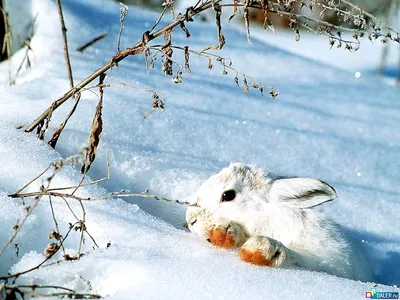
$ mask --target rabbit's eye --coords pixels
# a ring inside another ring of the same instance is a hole
[[[221,202],[226,202],[234,200],[236,196],[236,192],[233,190],[228,190],[224,192],[221,197]]]

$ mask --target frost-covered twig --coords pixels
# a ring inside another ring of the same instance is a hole
[[[124,20],[127,15],[129,11],[129,7],[122,3],[120,3],[121,7],[120,8],[120,30],[118,35],[117,46],[117,52],[120,52],[120,42],[122,34],[124,27]]]

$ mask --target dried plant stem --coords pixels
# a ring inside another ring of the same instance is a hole
[[[107,36],[107,33],[103,33],[95,37],[83,45],[77,48],[76,51],[81,52],[82,52],[86,49],[94,44]]]
[[[374,20],[377,20],[377,18],[373,15],[364,10],[361,9],[355,5],[350,2],[346,0],[340,0],[340,2],[345,4],[352,8],[353,9],[358,10],[361,14],[365,15]]]
[[[47,189],[47,191],[58,191],[63,190],[72,189],[76,190],[78,186],[78,188],[94,185],[104,181],[109,180],[111,175],[110,172],[110,165],[109,160],[108,153],[106,153],[107,167],[107,176],[103,178],[94,181],[88,182],[90,183],[82,184],[83,180],[76,186],[61,187],[51,188]]]
[[[7,57],[8,65],[8,74],[9,84],[10,86],[14,84],[14,81],[12,80],[11,69],[11,54],[12,38],[11,29],[8,17],[8,14],[4,8],[4,4],[3,0],[0,1],[2,1],[2,5],[0,6],[0,10],[3,16],[5,32],[3,40],[3,46],[1,50],[1,53],[6,53]]]
[[[79,103],[81,97],[81,93],[77,93],[75,99],[75,103],[73,107],[69,113],[66,118],[55,131],[54,131],[52,136],[48,143],[52,148],[55,148],[56,145],[60,136],[66,125],[68,121],[71,117],[75,111]]]
[[[72,71],[69,54],[68,48],[67,35],[67,29],[65,25],[62,9],[61,0],[56,0],[59,15],[61,24],[61,28],[62,32],[64,49],[64,55],[66,63],[70,85],[71,90],[74,86]]]
[[[22,191],[31,184],[39,178],[49,170],[52,165],[51,163],[47,168],[34,178],[26,184],[15,193],[20,193]]]
[[[74,290],[67,288],[59,286],[51,285],[18,285],[15,287],[22,288],[31,288],[33,290],[41,288],[46,289],[44,288],[51,289],[59,289],[67,291],[74,292]],[[13,286],[10,286],[6,288],[13,288]]]
[[[6,276],[2,276],[1,275],[0,280],[6,280],[11,278],[15,278],[16,279],[20,276],[24,274],[26,274],[30,272],[38,269],[53,257],[58,251],[56,251],[53,253],[41,262],[38,264],[28,269],[14,274],[10,274]],[[71,225],[69,229],[65,235],[62,239],[61,243],[63,243],[67,238],[69,234],[72,230],[74,227],[74,226],[79,224],[79,222],[77,222]]]
[[[54,110],[56,109],[66,101],[102,74],[106,72],[121,61],[130,55],[136,55],[142,53],[147,42],[148,42],[164,34],[164,32],[168,31],[175,27],[180,25],[180,23],[185,21],[185,16],[179,15],[176,20],[153,33],[149,33],[146,35],[146,39],[143,39],[131,47],[124,50],[120,51],[114,56],[103,66],[94,72],[81,82],[71,89],[66,93],[62,96],[53,102],[51,106],[45,111],[31,124],[26,128],[25,132],[31,132],[41,123],[47,118],[52,108]],[[211,2],[206,2],[197,8],[190,10],[187,14],[190,18],[213,6],[212,5]],[[215,1],[219,2],[220,0]]]
[[[81,252],[81,249],[84,242],[84,233],[86,230],[86,212],[83,204],[81,200],[79,200],[80,205],[82,209],[82,218],[80,226],[81,231],[81,235],[79,244],[78,253],[77,255],[80,256]],[[98,247],[97,243],[96,246]]]
[[[42,196],[36,196],[35,199],[34,204],[26,210],[28,211],[22,220],[22,221],[17,224],[14,228],[14,232],[13,233],[10,237],[9,239],[1,249],[0,252],[0,257],[2,254],[6,249],[13,241],[25,223],[26,221],[33,211],[37,206],[40,201],[41,197]]]
[[[118,35],[117,46],[117,51],[120,52],[120,42],[122,34],[124,27],[124,20],[127,14],[128,14],[129,8],[125,5],[122,3],[119,4],[121,5],[120,12],[120,30]]]
[[[26,213],[24,217],[21,222],[18,222],[14,227],[14,231],[5,245],[1,248],[0,253],[0,257],[2,254],[13,241],[25,223],[28,218],[34,210],[38,205],[42,197],[42,195],[38,195],[36,196],[35,197],[34,202],[32,206],[27,206],[25,207],[26,211]],[[55,168],[53,175],[47,178],[47,185],[45,188],[42,184],[41,188],[41,192],[46,192],[46,190],[50,185],[52,180],[59,169],[56,165]],[[43,174],[48,170],[46,169],[45,171],[40,174]],[[22,190],[28,185],[24,185],[26,186],[19,190]],[[35,180],[32,180],[31,183]]]
[[[221,65],[226,69],[233,71],[237,74],[241,75],[253,81],[253,82],[261,85],[256,79],[232,67],[231,63],[231,59],[218,56],[218,55],[204,51],[200,51],[191,49],[188,49],[189,52],[204,58],[211,59],[215,61]],[[170,46],[173,48],[178,49],[184,51],[184,47],[174,46]],[[273,89],[273,87],[268,85],[262,84],[262,86],[267,87],[271,89]],[[227,65],[224,60],[228,60],[229,62]]]
[[[176,203],[187,206],[194,206],[188,203],[178,200],[173,200],[163,197],[146,193],[127,193],[123,192],[111,193],[109,195],[102,197],[82,197],[72,194],[66,193],[62,193],[55,191],[45,190],[47,191],[30,192],[26,193],[12,194],[7,195],[12,198],[22,198],[32,197],[36,196],[41,195],[41,196],[46,195],[57,197],[63,197],[61,198],[71,199],[79,201],[96,201],[107,200],[112,198],[121,197],[121,198],[128,197],[132,197],[151,198],[156,200]]]
[[[72,289],[60,286],[52,285],[39,285],[35,284],[31,285],[13,285],[5,284],[4,288],[8,294],[14,293],[16,295],[20,295],[24,300],[24,296],[39,297],[66,297],[74,299],[98,299],[102,297],[96,294],[78,293]],[[64,291],[65,292],[47,293],[49,294],[37,293],[36,290],[38,289],[51,289]]]
[[[167,6],[164,6],[163,10],[159,17],[155,23],[149,31],[150,32],[151,32],[155,29],[162,19],[167,9]]]
[[[55,214],[52,201],[51,198],[51,196],[49,196],[49,201],[51,210],[54,223],[56,228],[56,233],[57,231],[58,236],[61,236],[57,220]],[[63,244],[61,241],[61,245],[64,256],[65,254],[65,249]]]
[[[81,89],[81,91],[85,91],[90,90],[97,88],[107,88],[111,87],[115,85],[119,85],[130,88],[140,91],[146,92],[157,93],[157,91],[153,89],[144,89],[132,84],[130,84],[123,82],[109,82],[111,83],[103,84],[99,84],[91,86]]]
[[[309,30],[315,30],[308,26],[307,22],[312,20],[306,20],[301,22],[297,19],[305,17],[302,15],[295,15],[286,8],[281,7],[283,3],[278,3],[268,2],[267,6],[263,3],[247,1],[244,3],[237,2],[233,3],[220,4],[220,0],[208,0],[204,2],[199,1],[195,7],[188,8],[185,14],[181,14],[171,23],[158,30],[153,33],[146,31],[143,35],[142,39],[133,46],[119,52],[114,56],[103,66],[97,70],[58,99],[31,124],[26,128],[25,132],[31,132],[49,116],[52,110],[56,109],[66,101],[103,73],[107,71],[124,59],[130,55],[134,55],[141,54],[146,48],[147,43],[162,35],[170,31],[177,26],[180,26],[182,22],[193,21],[192,17],[212,7],[223,7],[243,7],[259,9],[272,13],[285,16],[297,24],[297,27],[301,26]],[[343,40],[340,35],[337,36],[331,33],[323,31],[317,33],[325,34],[330,38],[339,41],[339,46],[341,42],[346,43],[346,49],[351,50],[351,43],[359,44],[356,42]],[[371,32],[374,37],[380,37],[384,38],[387,36],[376,31]],[[339,8],[333,5],[326,8],[334,11]],[[293,7],[298,1],[289,1],[289,6]],[[312,21],[325,26],[329,26],[317,20]],[[400,41],[398,34],[397,37],[393,38],[393,41]],[[356,32],[362,31],[361,27],[354,30]],[[333,24],[328,23],[330,28],[334,28]],[[338,11],[343,12],[343,10]]]
[[[74,291],[72,292],[61,292],[45,294],[41,293],[38,293],[33,290],[32,291],[28,290],[20,290],[18,286],[14,287],[16,288],[8,288],[6,289],[10,290],[16,294],[20,294],[20,297],[27,295],[27,296],[36,297],[45,297],[43,298],[52,297],[58,297],[63,298],[65,297],[75,299],[98,299],[102,298],[101,296],[96,294],[82,293],[78,293]]]

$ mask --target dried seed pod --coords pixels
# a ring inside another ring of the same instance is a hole
[[[95,114],[93,118],[91,130],[88,142],[88,145],[86,153],[85,161],[82,167],[81,172],[85,174],[87,173],[96,156],[97,148],[99,144],[103,128],[102,114],[103,100],[103,89],[102,85],[103,85],[106,74],[102,73],[99,78],[100,93],[100,97],[99,102],[96,108]]]
[[[212,70],[213,68],[212,60],[209,58],[208,65],[208,69]]]
[[[250,35],[249,15],[249,10],[248,6],[249,4],[249,0],[246,0],[244,10],[244,18],[245,22],[246,32],[247,39],[249,44],[251,44]]]
[[[187,70],[190,74],[191,72],[191,70],[189,62],[190,58],[189,54],[189,50],[188,46],[185,46],[184,49],[184,54],[185,66],[185,70]]]
[[[182,71],[180,70],[179,69],[176,75],[176,76],[173,77],[172,81],[177,84],[182,83],[183,80],[182,75]]]
[[[274,99],[278,96],[279,92],[274,90],[275,89],[271,89],[269,93],[272,98]]]
[[[162,51],[164,55],[164,59],[162,63],[162,71],[167,75],[173,75],[173,71],[172,66],[173,61],[172,59],[173,51],[171,47],[171,30],[169,30],[164,33],[164,38],[166,42],[162,47],[161,50]]]
[[[234,78],[234,80],[237,86],[239,87],[239,80],[237,76],[237,74]]]
[[[144,52],[145,60],[146,72],[149,73],[149,57],[151,56],[151,52],[149,48],[146,48]]]
[[[216,14],[216,22],[219,45],[213,45],[205,47],[202,52],[212,49],[214,50],[218,50],[222,49],[225,43],[225,39],[223,33],[222,35],[221,18],[222,10],[220,5],[218,3],[214,3],[213,6],[214,10]]]
[[[234,0],[233,5],[233,13],[229,18],[229,22],[235,17],[238,11],[238,6],[239,0]]]
[[[184,21],[182,21],[181,23],[180,21],[180,26],[183,31],[184,31],[186,38],[189,38],[190,36],[190,34],[184,23]],[[179,13],[178,18],[182,17],[182,15],[183,14]]]
[[[61,240],[62,239],[62,235],[61,235],[58,233],[54,231],[48,234],[48,238],[51,239],[53,238],[57,240]]]
[[[56,243],[50,243],[52,244],[47,244],[49,245],[45,248],[44,253],[48,259],[49,258],[52,257],[59,249],[60,247],[61,246]]]
[[[296,39],[295,37],[296,42],[299,42],[300,40],[300,34],[298,29],[296,29]]]

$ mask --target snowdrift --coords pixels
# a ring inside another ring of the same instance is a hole
[[[250,46],[243,31],[225,24],[224,31],[227,43],[220,55],[231,58],[235,68],[278,89],[280,96],[275,101],[254,91],[245,94],[233,81],[234,73],[224,76],[217,64],[212,71],[207,68],[207,60],[191,56],[192,75],[184,73],[182,84],[177,85],[161,72],[160,61],[147,75],[143,56],[130,57],[108,73],[107,82],[123,82],[155,90],[166,99],[166,111],[153,113],[148,119],[142,117],[151,110],[151,94],[118,86],[105,89],[103,114],[104,130],[96,161],[89,172],[90,178],[97,179],[106,176],[106,150],[110,157],[111,179],[98,186],[85,189],[84,193],[93,197],[124,189],[139,193],[149,188],[152,193],[188,202],[201,182],[229,163],[236,161],[258,165],[278,173],[318,177],[334,186],[340,198],[320,208],[356,239],[362,240],[370,257],[379,291],[400,291],[394,284],[400,284],[400,227],[398,219],[400,188],[398,184],[400,165],[400,106],[397,88],[388,85],[367,74],[355,79],[354,74],[286,51],[268,43],[268,36],[255,38]],[[101,249],[92,251],[89,239],[84,247],[91,252],[77,261],[65,262],[28,273],[17,280],[22,284],[55,284],[116,299],[357,299],[362,299],[374,283],[363,283],[314,272],[263,268],[240,262],[236,253],[215,248],[183,229],[184,207],[147,199],[128,198],[86,203],[88,227]],[[32,41],[32,69],[23,70],[12,87],[7,86],[7,63],[0,63],[0,152],[0,245],[4,244],[12,233],[12,226],[25,214],[20,201],[7,197],[45,169],[50,162],[75,154],[87,143],[88,133],[98,97],[90,92],[83,93],[81,102],[62,135],[55,151],[34,136],[15,128],[28,124],[50,105],[51,101],[69,89],[62,49],[61,32],[55,3],[48,0],[32,0],[32,17],[38,13],[36,33]],[[75,0],[63,2],[74,76],[77,82],[102,65],[116,52],[116,42],[119,29],[119,6],[111,1]],[[27,269],[44,260],[43,250],[49,242],[46,235],[54,229],[48,201],[42,200],[14,242],[19,244],[19,256],[11,246],[0,258],[0,274],[13,273]],[[125,48],[135,43],[157,18],[157,14],[131,6],[120,45]],[[174,32],[173,43],[200,49],[217,41],[214,24],[187,24],[192,37],[187,41],[183,32]],[[77,184],[80,179],[79,170],[66,166],[54,182],[55,186]],[[57,199],[54,204],[61,231],[67,230],[71,217],[63,201]],[[72,101],[56,111],[50,125],[50,133],[61,123],[73,105]],[[107,37],[81,54],[74,50],[100,32],[109,32]],[[79,234],[68,240],[67,248],[73,255],[79,241]],[[17,68],[25,52],[21,49],[13,56],[12,65]],[[327,44],[314,50],[329,53]],[[280,46],[288,42],[283,39]]]

